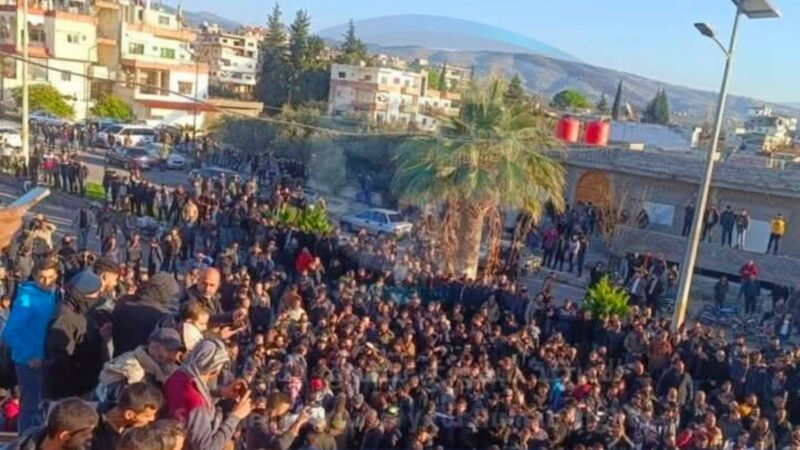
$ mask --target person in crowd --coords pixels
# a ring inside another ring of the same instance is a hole
[[[116,446],[116,450],[183,450],[186,438],[186,432],[180,423],[174,420],[162,419],[154,422],[146,426],[133,428],[129,429],[123,433]]]
[[[177,305],[177,299],[180,293],[180,288],[176,280],[169,273],[159,272],[139,287],[136,295],[126,296],[121,297],[112,314],[114,354],[116,356],[132,351],[148,339],[151,334]]]
[[[32,428],[21,434],[7,446],[8,450],[82,450],[88,447],[92,439],[94,430],[98,424],[99,415],[92,404],[75,397],[69,397],[55,403],[49,411],[45,425]]]
[[[742,291],[745,301],[745,314],[755,314],[758,300],[761,294],[761,290],[760,283],[754,274],[750,274],[748,279],[742,284]]]
[[[266,399],[267,408],[254,415],[247,425],[246,448],[250,450],[266,449],[273,450],[289,450],[295,443],[300,435],[301,430],[310,419],[310,411],[305,409],[296,415],[290,414],[292,400],[288,394],[281,392],[273,392]]]
[[[131,351],[122,354],[106,363],[99,376],[97,388],[95,394],[97,399],[103,404],[114,404],[120,397],[120,393],[128,386],[135,383],[146,382],[154,386],[161,388],[168,378],[175,370],[180,357],[185,348],[180,335],[176,329],[163,327],[153,331],[146,346],[142,345]]]
[[[239,422],[246,418],[252,410],[251,394],[246,384],[239,380],[219,390],[220,395],[235,402],[233,408],[222,418],[216,406],[217,400],[212,395],[212,388],[224,369],[230,362],[230,356],[224,343],[216,339],[207,339],[200,342],[186,357],[182,365],[167,381],[164,388],[168,416],[181,422],[187,430],[186,448],[194,450],[222,450],[227,442],[231,440]]]
[[[80,207],[76,213],[72,223],[73,228],[76,230],[78,249],[80,250],[84,250],[88,248],[90,233],[97,221],[95,215],[89,207]]]
[[[766,252],[768,255],[772,249],[773,254],[777,255],[780,241],[785,234],[787,227],[787,223],[781,212],[779,213],[772,219],[770,226],[770,235]]]
[[[736,217],[736,229],[737,233],[736,242],[736,249],[743,249],[745,248],[747,233],[749,230],[751,221],[748,212],[743,208]]]
[[[64,298],[48,328],[45,343],[43,369],[43,398],[51,401],[73,396],[88,397],[95,388],[99,375],[105,362],[109,360],[108,342],[111,337],[111,324],[107,323],[101,326],[89,312],[98,301],[102,287],[102,280],[91,271],[81,271],[66,284]]]
[[[727,205],[724,210],[720,215],[719,223],[722,229],[722,238],[721,242],[722,246],[733,247],[733,231],[736,225],[737,220],[736,215],[731,205]]]
[[[2,339],[11,351],[11,358],[15,366],[20,392],[20,414],[18,420],[18,431],[21,433],[40,424],[43,416],[40,410],[42,383],[42,363],[45,353],[45,344],[49,323],[56,310],[55,292],[58,275],[58,262],[52,258],[44,258],[34,265],[34,281],[23,283],[18,290],[15,301],[2,335]]]
[[[93,432],[90,450],[97,450],[116,449],[122,434],[130,429],[144,427],[156,420],[158,411],[163,407],[163,396],[160,389],[147,383],[140,382],[128,385],[122,391],[116,404],[101,414],[98,423]]]
[[[728,296],[729,288],[729,282],[726,276],[722,275],[717,282],[714,287],[714,301],[716,306],[720,309],[724,307]]]

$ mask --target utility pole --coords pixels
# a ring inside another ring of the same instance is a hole
[[[30,138],[29,115],[29,91],[28,76],[29,68],[28,64],[29,54],[28,48],[29,44],[28,17],[28,0],[23,0],[22,19],[22,35],[21,39],[23,60],[22,65],[22,122],[21,127],[22,133],[22,149],[24,161],[24,165],[29,171],[30,153]]]

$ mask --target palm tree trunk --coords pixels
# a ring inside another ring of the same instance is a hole
[[[477,279],[478,268],[484,221],[487,209],[485,205],[478,203],[468,203],[462,205],[460,213],[460,221],[458,233],[458,247],[456,265],[459,269],[460,273],[464,274],[473,279]]]

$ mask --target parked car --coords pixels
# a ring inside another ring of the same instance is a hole
[[[141,148],[123,147],[116,147],[108,150],[106,156],[106,163],[110,165],[117,165],[129,170],[134,167],[138,167],[143,170],[158,166],[160,162],[159,158],[152,155],[146,150]]]
[[[34,111],[29,114],[29,124],[52,125],[60,126],[71,123],[65,119],[48,112],[44,111]]]
[[[12,148],[17,149],[22,147],[22,139],[20,134],[20,130],[12,128],[7,128],[3,127],[5,128],[0,128],[0,139],[5,142],[6,145]]]
[[[409,234],[412,230],[413,224],[405,220],[401,213],[393,210],[374,208],[370,208],[357,213],[343,215],[340,219],[340,226],[344,232],[356,232],[361,229],[365,229],[368,233],[378,235],[391,235],[399,238]]]
[[[156,131],[151,127],[139,125],[123,124],[109,126],[97,133],[94,145],[103,148],[109,148],[118,142],[124,145],[128,144],[132,147],[140,147],[155,140],[156,135]],[[130,142],[126,142],[126,137],[130,137]]]
[[[213,166],[210,166],[199,169],[195,169],[190,172],[188,176],[190,179],[195,178],[198,174],[204,178],[218,178],[224,175],[225,179],[240,175],[238,172],[231,170]]]
[[[178,153],[169,153],[166,163],[167,169],[176,170],[183,170],[189,165],[186,157]]]

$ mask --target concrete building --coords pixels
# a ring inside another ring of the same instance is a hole
[[[200,28],[194,47],[200,60],[207,64],[210,70],[210,86],[213,95],[228,97],[232,96],[244,100],[251,100],[254,95],[259,69],[259,42],[262,36],[258,31],[250,28],[240,30],[234,33],[227,33],[215,24],[204,23]]]
[[[82,119],[93,104],[89,96],[89,84],[86,77],[92,63],[97,62],[97,24],[96,9],[85,2],[58,2],[41,0],[30,2],[28,13],[29,35],[29,56],[32,62],[29,66],[29,78],[32,83],[47,83],[56,88],[74,109],[76,119]],[[22,3],[15,0],[0,0],[0,51],[21,56],[23,51],[19,37],[22,26]],[[6,102],[10,101],[10,91],[22,85],[22,65],[12,58],[2,58],[2,84],[0,88],[0,101]]]
[[[758,106],[749,108],[749,116],[744,125],[744,129],[739,136],[741,140],[740,150],[756,153],[771,153],[792,148],[797,130],[797,118],[775,116],[771,108],[764,106]]]
[[[687,242],[681,235],[685,216],[685,206],[694,200],[705,166],[704,155],[697,152],[636,151],[611,148],[607,149],[571,149],[563,153],[563,161],[567,171],[568,190],[567,197],[570,203],[616,204],[625,203],[624,208],[640,208],[647,211],[650,224],[644,229],[626,228],[618,235],[612,248],[620,256],[627,252],[651,252],[656,255],[662,252],[670,263],[680,263]],[[779,166],[771,165],[768,158],[762,158],[762,165],[752,158],[745,163],[735,160],[721,162],[716,165],[709,201],[709,206],[715,206],[721,211],[729,204],[736,211],[746,209],[752,219],[744,250],[736,250],[721,246],[721,229],[717,225],[712,242],[701,244],[698,268],[713,272],[736,275],[740,266],[748,259],[754,259],[761,268],[761,278],[768,282],[793,285],[800,281],[800,210],[797,206],[800,201],[800,164],[788,163]],[[782,213],[788,222],[788,230],[782,241],[779,256],[765,255],[769,235],[770,221],[778,213]],[[635,216],[640,211],[628,211]]]
[[[389,68],[334,64],[331,69],[329,101],[329,113],[336,115],[351,115],[364,117],[373,122],[395,124],[423,130],[432,130],[438,127],[443,116],[458,115],[457,103],[460,99],[459,94],[428,89],[427,71],[423,70],[418,72],[397,70]]]
[[[203,126],[204,113],[214,108],[194,101],[195,97],[204,102],[208,97],[208,66],[195,59],[189,45],[194,41],[194,32],[184,25],[180,12],[170,13],[149,1],[109,0],[95,0],[98,22],[98,35],[97,46],[98,62],[93,74],[98,78],[109,80],[93,82],[93,92],[98,95],[105,91],[113,91],[131,104],[138,118],[154,123],[163,123],[179,126]]]

